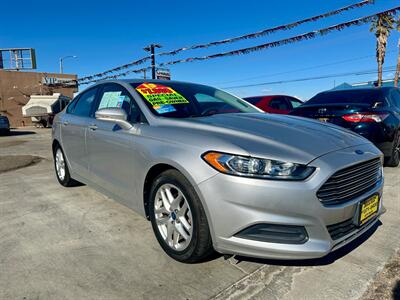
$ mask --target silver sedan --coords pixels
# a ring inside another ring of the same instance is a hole
[[[79,182],[89,185],[138,212],[150,220],[157,240],[166,253],[175,259],[184,262],[202,261],[215,250],[224,254],[237,254],[256,257],[283,259],[304,259],[321,257],[357,238],[374,225],[382,212],[382,196],[383,180],[381,152],[367,140],[349,131],[332,125],[298,117],[267,114],[243,100],[223,91],[208,86],[170,81],[123,80],[101,82],[80,93],[63,112],[57,115],[53,127],[53,150],[57,179],[64,186],[72,186]]]

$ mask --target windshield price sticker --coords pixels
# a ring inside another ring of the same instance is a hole
[[[176,91],[169,87],[158,84],[148,83],[144,83],[137,87],[136,86],[136,90],[153,106],[167,105],[180,104],[185,104],[190,102],[180,94],[176,92]]]
[[[159,105],[153,106],[153,110],[154,109],[158,112],[156,113],[163,114],[173,112],[174,112],[177,110],[174,108],[175,107],[169,104],[165,104],[167,105],[161,105],[161,106]]]

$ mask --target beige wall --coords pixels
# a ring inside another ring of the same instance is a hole
[[[49,87],[41,84],[45,73],[47,77],[65,78],[76,79],[76,75],[64,74],[29,72],[0,70],[0,114],[7,116],[9,119],[12,127],[18,127],[32,124],[31,119],[22,117],[22,106],[28,102],[29,96],[33,94],[40,95],[46,95],[56,93],[60,93],[71,98],[73,97],[73,93],[77,91],[77,89],[72,87]]]

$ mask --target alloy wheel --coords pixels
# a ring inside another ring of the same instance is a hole
[[[64,180],[66,172],[64,156],[60,148],[59,148],[56,150],[55,161],[56,172],[58,177],[62,182]]]
[[[400,153],[400,134],[399,134],[397,142],[397,145],[395,147],[395,153],[396,151],[398,156]]]
[[[185,250],[188,246],[192,238],[193,232],[193,219],[189,204],[181,190],[173,184],[164,184],[158,188],[155,198],[154,205],[154,210],[155,218],[158,230],[167,245],[174,250],[179,251]]]

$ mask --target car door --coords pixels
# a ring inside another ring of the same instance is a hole
[[[394,107],[393,112],[398,119],[399,121],[400,119],[400,91],[397,89],[393,89],[390,94],[392,101]]]
[[[87,129],[92,119],[93,111],[97,92],[97,88],[95,87],[84,92],[69,106],[61,121],[61,136],[63,149],[68,161],[70,165],[71,171],[85,178],[88,178],[88,159],[86,145],[86,139]]]
[[[91,180],[97,185],[104,188],[129,206],[135,192],[134,176],[135,164],[135,149],[133,141],[135,136],[132,131],[123,129],[113,122],[100,120],[93,118],[88,130],[87,141],[87,145],[89,156],[89,169],[91,176]],[[129,122],[135,123],[138,119],[140,113],[136,104],[133,98],[125,88],[118,84],[110,83],[102,86],[99,95],[95,110],[114,107],[121,108],[127,112]]]
[[[276,97],[272,98],[268,104],[269,112],[279,114],[288,114],[290,110],[290,107],[288,102],[285,97],[281,96]]]

